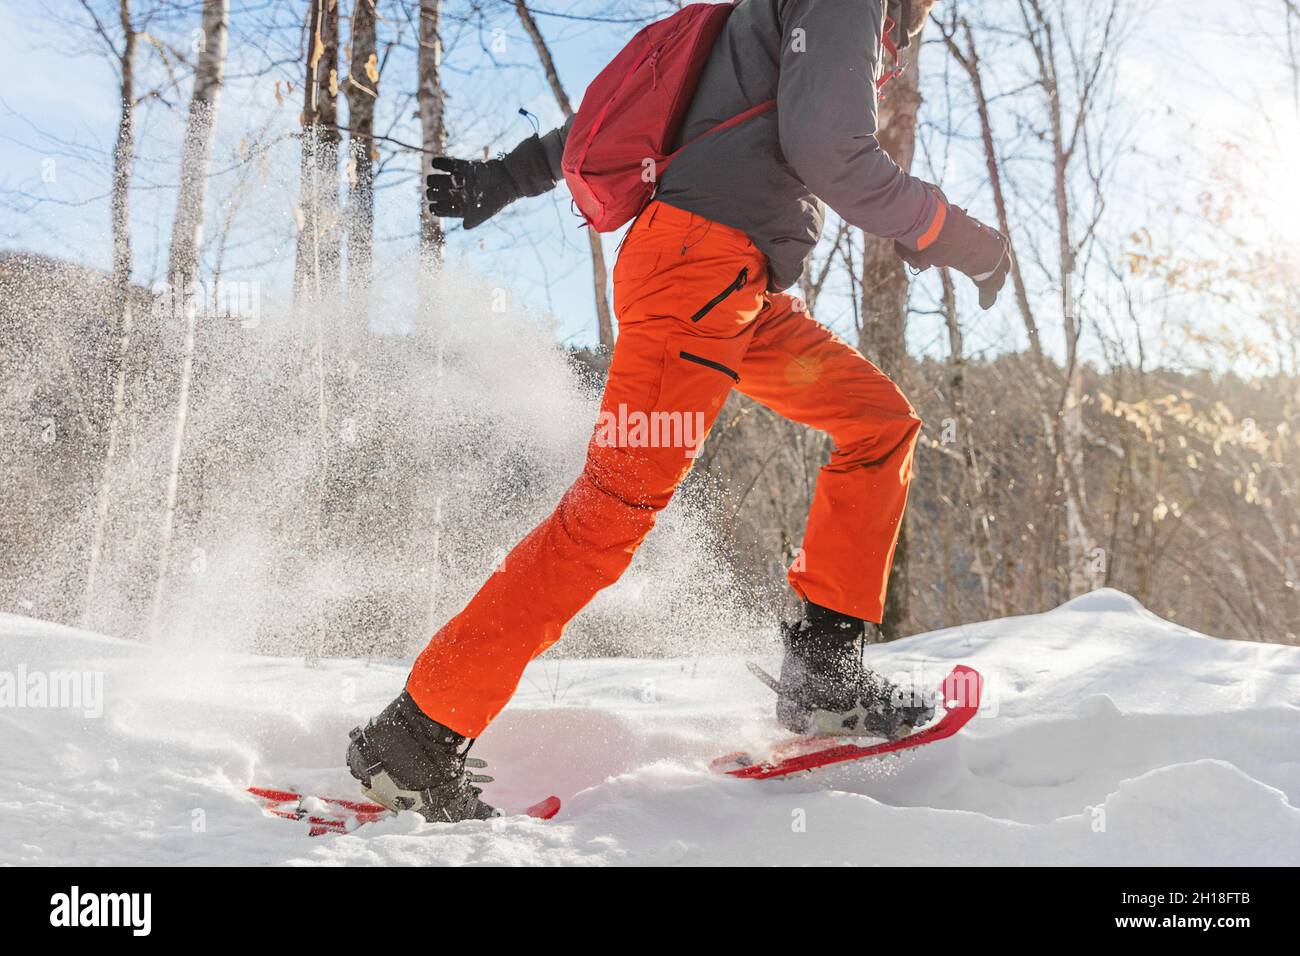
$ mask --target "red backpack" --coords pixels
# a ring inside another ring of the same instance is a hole
[[[708,129],[677,150],[671,149],[715,40],[732,8],[731,3],[695,3],[642,29],[588,86],[567,137],[561,167],[577,209],[590,226],[600,232],[614,231],[632,219],[650,202],[659,178],[679,151],[702,137],[732,126],[775,108],[775,99],[758,104]]]

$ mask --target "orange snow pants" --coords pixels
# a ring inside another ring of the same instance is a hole
[[[641,214],[624,241],[612,278],[619,333],[585,467],[552,514],[520,541],[464,608],[436,634],[414,663],[406,688],[424,713],[467,737],[477,737],[513,695],[526,664],[560,638],[568,622],[602,589],[618,580],[686,473],[732,388],[789,418],[829,433],[835,449],[818,476],[801,552],[788,578],[800,596],[837,611],[879,623],[905,503],[920,420],[896,385],[857,351],[812,319],[796,297],[768,291],[765,258],[742,232],[656,201]]]

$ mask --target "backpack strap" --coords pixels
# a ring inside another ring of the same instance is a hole
[[[903,74],[906,67],[900,54],[900,47],[894,40],[892,34],[897,26],[904,41],[902,48],[906,48],[909,43],[903,28],[889,16],[885,16],[882,38],[882,44],[893,60],[893,68],[883,71],[876,83],[876,89],[879,94],[888,82]]]
[[[681,146],[656,164],[656,176],[666,169],[677,155],[687,148],[707,136],[738,125],[752,118],[774,110],[777,105],[775,98],[755,105],[703,131]]]

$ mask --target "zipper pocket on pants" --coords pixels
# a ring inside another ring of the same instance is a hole
[[[727,366],[712,360],[683,350],[679,352],[679,357],[683,359],[721,372],[732,378],[735,382],[739,382],[740,378],[738,374]]]
[[[743,267],[732,282],[723,290],[707,302],[704,306],[691,316],[691,321],[698,322],[714,308],[730,295],[744,287],[748,280],[748,267]]]

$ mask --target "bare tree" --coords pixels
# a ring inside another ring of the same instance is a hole
[[[374,120],[379,88],[380,72],[376,49],[376,0],[354,0],[351,24],[349,68],[344,87],[348,108],[349,141],[347,166],[349,187],[347,241],[347,268],[348,286],[355,299],[363,298],[373,276],[374,195],[374,166],[375,158]]]
[[[1097,579],[1091,568],[1099,541],[1088,501],[1083,457],[1086,440],[1083,423],[1084,388],[1079,343],[1082,332],[1076,309],[1080,253],[1093,236],[1104,206],[1098,171],[1087,154],[1090,128],[1103,122],[1095,113],[1105,72],[1118,51],[1118,23],[1126,0],[1113,0],[1101,9],[1090,11],[1083,24],[1099,23],[1095,30],[1072,19],[1059,2],[1047,13],[1041,0],[1020,0],[1025,39],[1032,52],[1042,104],[1046,114],[1052,166],[1052,184],[1056,228],[1060,318],[1065,345],[1065,382],[1057,410],[1059,429],[1058,459],[1064,487],[1069,591],[1075,595],[1095,586]],[[1092,211],[1081,207],[1071,192],[1077,167],[1085,163],[1095,192]]]
[[[338,0],[310,0],[305,58],[304,104],[301,119],[302,143],[300,198],[298,207],[299,233],[295,262],[295,297],[297,301],[322,299],[337,288],[339,259],[338,168],[338,146],[340,139],[337,119],[339,23]]]
[[[169,259],[168,276],[173,283],[184,283],[196,277],[204,227],[204,207],[217,121],[218,97],[222,85],[228,32],[229,0],[204,0],[201,29],[196,38],[197,55],[190,106],[182,149],[179,191],[173,225]]]
[[[443,50],[441,32],[442,0],[420,0],[419,16],[417,76],[418,80],[417,99],[421,128],[423,156],[440,155],[446,153],[447,135],[445,120],[445,92],[442,85],[441,72]],[[420,245],[421,261],[426,264],[436,262],[441,258],[444,238],[440,220],[429,211],[422,188],[419,192],[420,206]],[[422,157],[420,181],[422,185],[426,162]]]
[[[979,581],[985,616],[1009,614],[1007,594],[998,587],[999,564],[992,536],[992,516],[989,504],[983,465],[975,444],[976,432],[966,396],[968,359],[965,353],[964,336],[958,313],[953,276],[947,268],[939,270],[942,293],[941,308],[949,341],[948,380],[948,400],[954,416],[953,422],[958,432],[963,473],[961,504],[966,512],[972,550],[974,554],[974,571]]]
[[[1095,586],[1097,578],[1092,569],[1098,541],[1084,482],[1083,371],[1079,356],[1080,325],[1077,314],[1077,280],[1081,250],[1092,240],[1104,207],[1098,156],[1089,155],[1089,131],[1102,122],[1095,114],[1108,67],[1118,52],[1120,14],[1126,0],[1112,0],[1100,11],[1091,11],[1081,20],[1058,3],[1049,11],[1040,0],[1017,0],[1020,19],[1018,41],[1026,47],[1041,108],[1024,120],[1047,149],[1056,251],[1053,263],[1038,263],[1053,277],[1058,289],[1059,317],[1066,354],[1063,382],[1044,408],[1044,436],[1053,450],[1057,492],[1064,510],[1067,593],[1078,594]],[[970,79],[1000,229],[1016,244],[1007,205],[1003,164],[996,147],[994,129],[974,32],[954,8],[944,31],[945,46]],[[1029,299],[1021,255],[1016,257],[1011,276],[1016,302],[1028,335],[1038,391],[1043,396],[1053,395],[1049,382],[1056,377],[1042,349],[1036,306]],[[1091,208],[1084,208],[1073,187],[1082,165],[1094,194]]]
[[[93,20],[96,31],[116,60],[119,83],[118,93],[120,110],[114,148],[111,196],[111,222],[113,254],[111,276],[111,323],[116,332],[117,346],[110,365],[108,379],[111,384],[111,404],[101,477],[97,492],[82,608],[82,620],[86,621],[91,611],[104,548],[111,500],[111,480],[116,464],[125,408],[127,364],[133,328],[130,283],[132,260],[129,214],[129,195],[135,149],[134,138],[134,111],[136,107],[135,74],[138,31],[133,23],[129,0],[119,0],[117,9],[121,38],[116,42],[87,0],[81,0],[83,7]]]
[[[196,324],[206,305],[198,275],[198,264],[204,228],[204,207],[217,121],[218,97],[222,85],[228,32],[229,0],[204,0],[202,23],[189,112],[182,150],[180,181],[169,259],[169,284],[172,309],[184,311],[185,330],[172,443],[160,536],[157,572],[149,616],[149,634],[154,636],[159,625],[170,561],[181,463],[187,422],[195,352]],[[195,289],[196,298],[191,298],[190,289]]]
[[[338,0],[311,0],[307,24],[306,62],[302,129],[299,233],[295,263],[295,295],[304,343],[311,342],[303,357],[312,365],[309,378],[312,394],[303,396],[302,412],[309,414],[314,405],[315,447],[315,493],[310,502],[302,502],[303,520],[311,530],[307,541],[293,541],[287,528],[284,543],[291,555],[287,563],[296,570],[325,553],[328,512],[328,487],[331,463],[330,392],[337,329],[336,312],[326,306],[336,301],[339,273],[338,149],[340,134],[337,121],[339,24]],[[320,606],[320,595],[309,590],[299,596],[307,607],[304,639],[308,660],[314,660],[324,645],[326,624]]]

